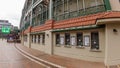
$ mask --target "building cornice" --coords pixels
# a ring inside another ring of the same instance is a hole
[[[120,11],[108,11],[110,12],[105,12],[89,15],[83,16],[75,18],[73,18],[66,20],[57,21],[51,20],[47,20],[45,23],[45,24],[38,26],[33,27],[31,28],[31,32],[38,32],[47,30],[51,30],[51,29],[55,30],[59,29],[57,30],[62,29],[71,28],[76,27],[80,27],[81,30],[81,27],[85,27],[86,28],[85,26],[89,26],[90,27],[94,25],[96,25],[98,28],[97,24],[98,26],[97,22],[99,22],[96,20],[102,19],[100,20],[104,19],[115,18],[120,18]],[[27,34],[27,31],[26,32]]]

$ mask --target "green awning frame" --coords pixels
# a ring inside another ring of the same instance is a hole
[[[83,26],[77,27],[68,28],[60,29],[55,29],[51,31],[53,32],[63,32],[68,31],[81,30],[86,30],[99,28],[104,28],[106,26],[104,25],[91,25],[87,26]]]
[[[46,32],[32,32],[29,34],[44,34]]]

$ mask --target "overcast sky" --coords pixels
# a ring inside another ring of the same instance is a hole
[[[25,0],[0,0],[0,19],[4,20],[2,19],[7,20],[9,20],[10,23],[12,23],[12,25],[17,26],[19,26],[21,15],[24,4]]]

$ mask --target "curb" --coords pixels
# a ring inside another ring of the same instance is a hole
[[[15,48],[21,52],[34,59],[37,61],[41,62],[42,63],[50,65],[50,66],[54,66],[56,68],[67,68],[53,63],[39,58],[33,55],[32,55],[21,49],[15,45]]]

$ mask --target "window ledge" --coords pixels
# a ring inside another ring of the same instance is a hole
[[[63,47],[70,48],[72,47],[70,45],[66,45]]]
[[[85,47],[83,46],[76,46],[76,48],[81,49],[85,49]]]
[[[60,44],[56,44],[56,47],[61,47],[61,45]]]
[[[89,50],[92,52],[103,52],[101,50],[91,49],[93,50]]]

